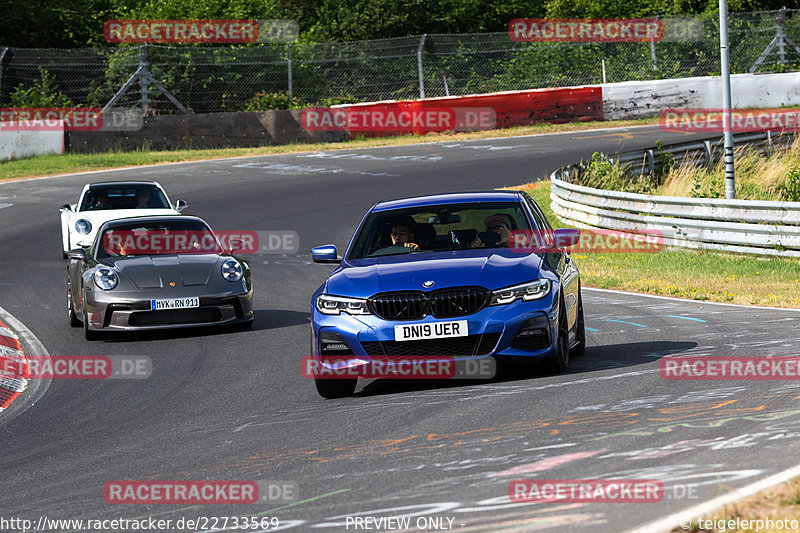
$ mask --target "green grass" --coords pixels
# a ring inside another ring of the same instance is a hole
[[[302,152],[313,151],[336,150],[435,142],[516,136],[617,127],[650,125],[658,123],[658,118],[610,122],[592,122],[561,124],[541,124],[497,130],[457,134],[450,132],[420,136],[405,136],[358,139],[340,143],[296,144],[248,148],[160,151],[143,150],[126,152],[120,151],[85,154],[70,154],[41,156],[17,160],[0,162],[0,180],[126,167],[164,163]]]
[[[666,249],[657,253],[596,253],[572,254],[581,272],[583,286],[613,289],[671,296],[697,300],[781,307],[800,307],[800,261],[793,258],[768,258],[746,255],[675,249]],[[550,209],[550,181],[545,181],[513,188],[527,190],[542,208],[555,227],[569,227],[558,220]]]

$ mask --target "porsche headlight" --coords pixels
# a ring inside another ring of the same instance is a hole
[[[490,305],[503,305],[508,304],[520,298],[524,301],[528,301],[540,299],[549,294],[551,287],[551,282],[547,279],[539,279],[532,282],[526,283],[492,291]]]
[[[117,286],[118,282],[118,276],[115,271],[108,268],[98,268],[93,274],[94,281],[97,287],[104,290],[110,290]]]
[[[92,230],[92,225],[90,221],[86,219],[79,219],[75,224],[75,230],[79,233],[85,235],[89,234]]]
[[[235,259],[231,258],[226,260],[221,267],[221,273],[224,279],[229,281],[234,282],[241,280],[244,272],[243,268],[240,262]]]
[[[365,315],[370,314],[367,305],[367,300],[355,298],[351,298],[322,294],[317,297],[316,304],[317,310],[326,315],[339,315],[342,311],[352,315]]]

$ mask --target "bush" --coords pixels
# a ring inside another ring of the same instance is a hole
[[[301,101],[297,98],[290,96],[288,92],[280,93],[270,93],[262,91],[255,94],[248,102],[244,111],[288,110],[301,109],[304,107]]]
[[[72,101],[59,90],[56,86],[54,78],[44,68],[39,68],[40,78],[36,80],[32,86],[26,89],[22,83],[11,93],[11,106],[17,108],[40,108],[47,107],[52,108],[71,107],[75,107]]]
[[[617,162],[612,163],[605,154],[595,152],[585,170],[579,178],[579,183],[585,186],[602,189],[645,194],[650,193],[652,189],[652,185],[648,178],[644,177],[640,177],[635,179],[631,178]]]
[[[800,201],[800,166],[797,165],[790,169],[782,183],[780,183],[777,187],[780,193],[782,200],[796,202]]]

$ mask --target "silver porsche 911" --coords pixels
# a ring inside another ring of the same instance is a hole
[[[93,242],[78,242],[79,248],[70,250],[67,271],[67,294],[70,326],[83,327],[85,336],[90,341],[107,332],[230,324],[246,328],[252,325],[254,315],[252,301],[253,294],[249,264],[231,254],[242,246],[232,238],[229,249],[224,248],[208,225],[201,218],[190,216],[156,216],[112,220],[102,225]]]

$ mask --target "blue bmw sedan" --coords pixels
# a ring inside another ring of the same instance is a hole
[[[312,296],[312,356],[320,367],[371,365],[373,359],[409,356],[467,359],[514,357],[546,358],[557,373],[566,370],[570,356],[581,355],[586,348],[579,271],[570,257],[568,246],[578,243],[579,231],[572,229],[553,230],[536,202],[524,192],[493,191],[489,192],[444,194],[380,202],[367,211],[341,258],[333,244],[311,249],[313,262],[340,264]],[[354,392],[358,378],[323,378],[314,376],[317,392],[326,399],[348,396]],[[542,246],[516,247],[516,235],[537,235]]]

